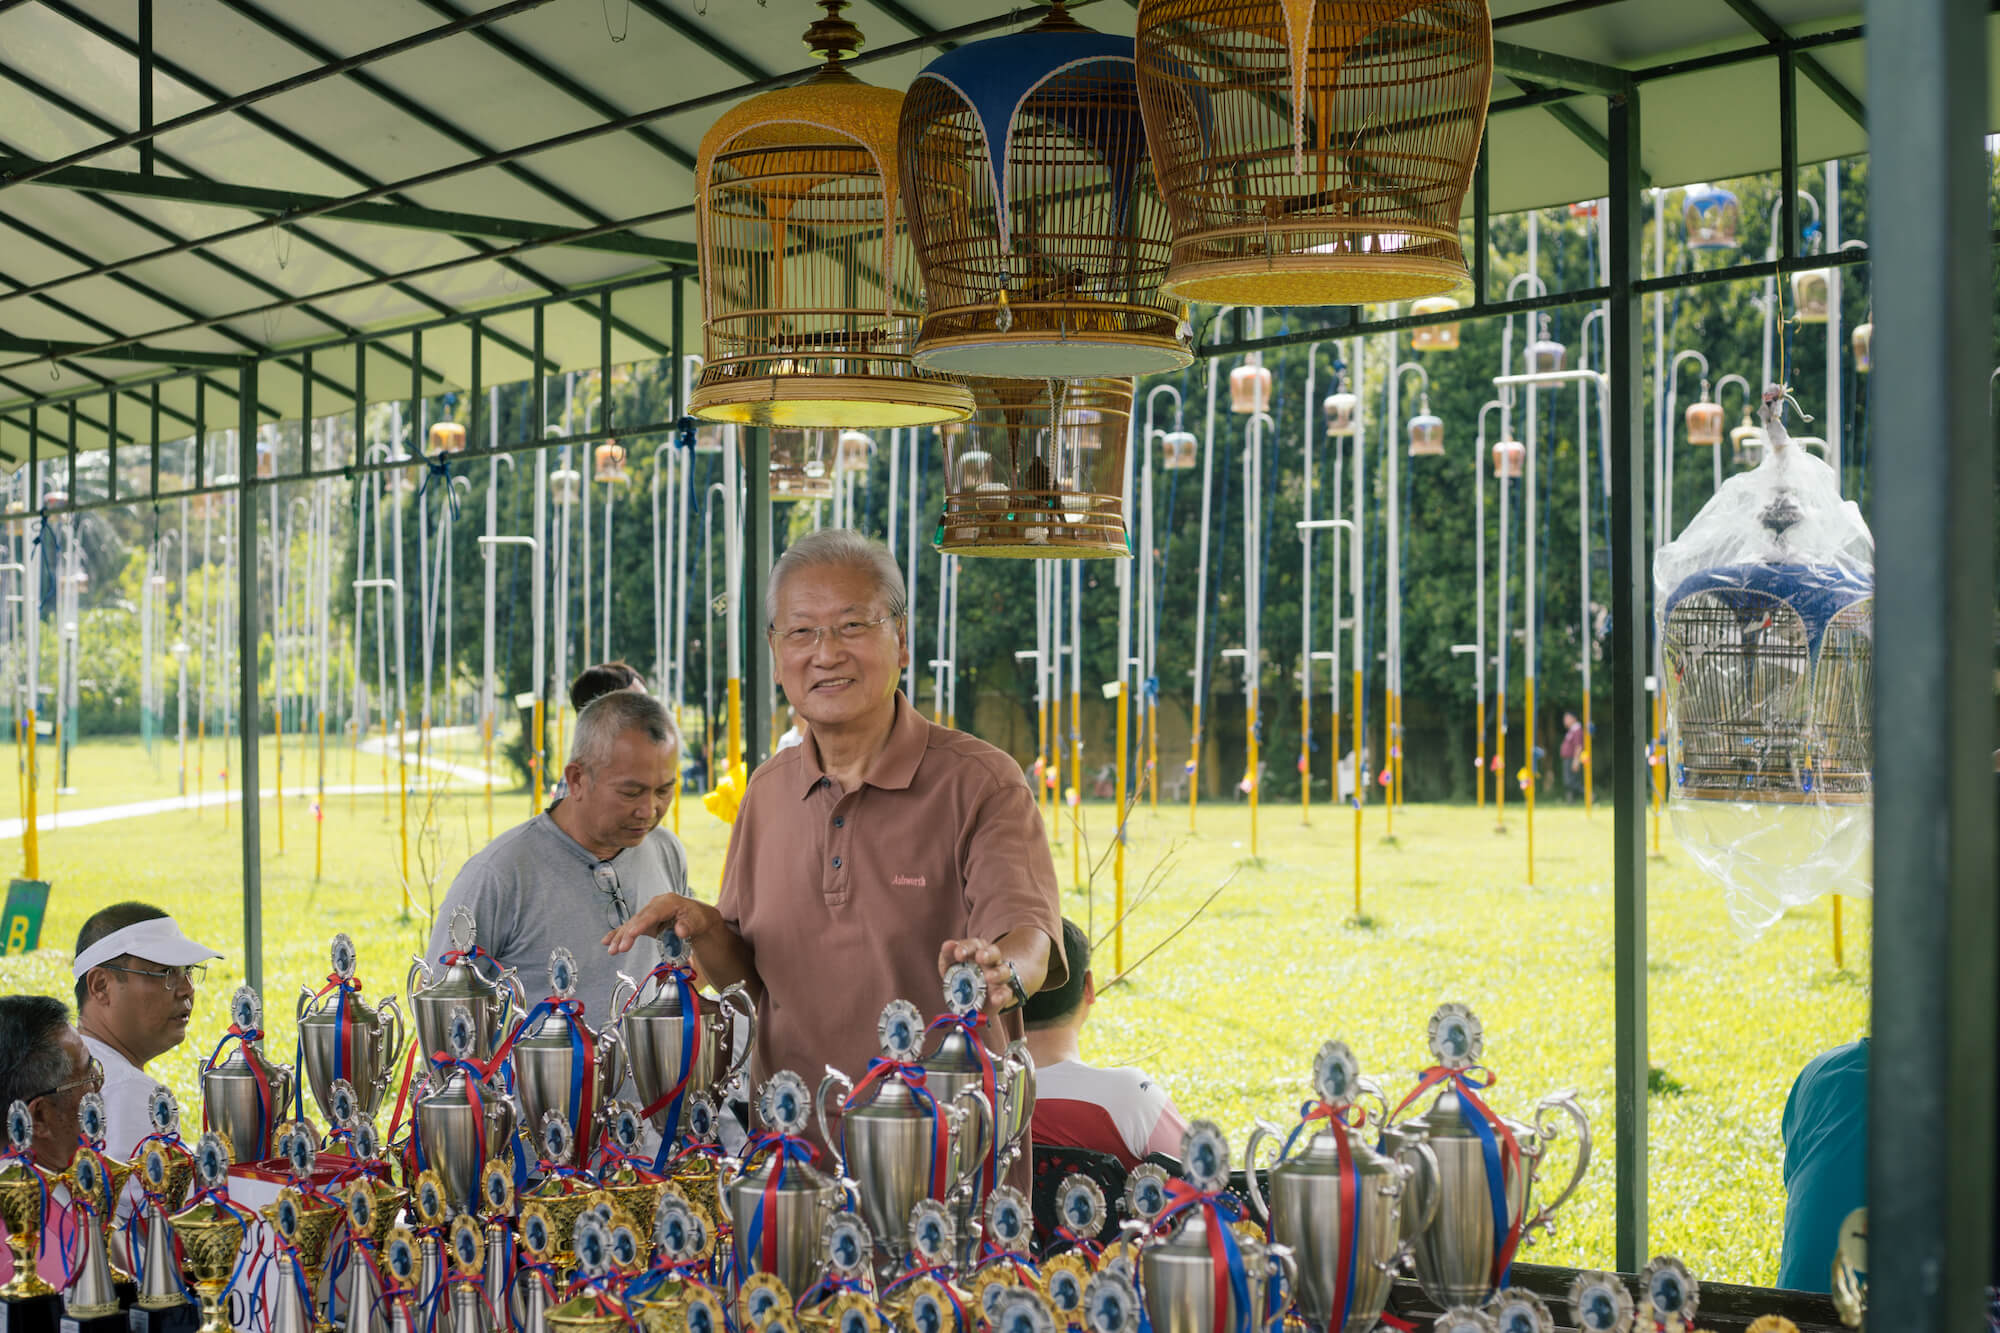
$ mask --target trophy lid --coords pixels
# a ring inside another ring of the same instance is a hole
[[[32,1115],[27,1101],[18,1099],[11,1103],[8,1110],[6,1131],[9,1149],[14,1154],[25,1157],[31,1153],[34,1127]]]
[[[557,999],[566,1000],[574,998],[577,984],[577,966],[574,956],[568,949],[559,947],[551,951],[548,964],[550,994]]]
[[[1119,1271],[1105,1271],[1094,1276],[1089,1282],[1083,1298],[1083,1323],[1090,1333],[1134,1333],[1139,1328],[1141,1307],[1138,1295],[1129,1277]]]
[[[662,1192],[653,1220],[653,1242],[669,1262],[677,1264],[691,1262],[698,1258],[703,1235],[689,1201],[675,1187],[669,1186]]]
[[[1491,1314],[1497,1333],[1555,1333],[1556,1326],[1553,1316],[1541,1298],[1531,1291],[1521,1287],[1508,1287],[1499,1291],[1491,1303]]]
[[[691,1142],[697,1144],[709,1144],[717,1141],[718,1129],[718,1107],[713,1096],[705,1090],[689,1095],[684,1102],[681,1128],[684,1136]]]
[[[1331,1040],[1322,1045],[1313,1061],[1313,1085],[1321,1101],[1335,1107],[1345,1106],[1354,1100],[1360,1075],[1358,1060],[1346,1042]]]
[[[1135,1167],[1128,1176],[1125,1198],[1128,1210],[1134,1218],[1150,1225],[1166,1207],[1169,1197],[1168,1191],[1169,1177],[1165,1170],[1156,1163],[1147,1162]]]
[[[1568,1299],[1573,1321],[1582,1333],[1628,1333],[1632,1326],[1634,1309],[1630,1293],[1615,1274],[1599,1271],[1579,1272],[1569,1288]]]
[[[398,1287],[407,1290],[419,1281],[421,1264],[419,1243],[411,1230],[399,1226],[391,1231],[383,1247],[384,1267],[388,1275]]]
[[[357,958],[355,946],[350,936],[343,932],[335,935],[331,941],[330,952],[331,969],[334,976],[345,982],[352,982],[355,977]]]
[[[983,1009],[987,998],[987,989],[982,969],[971,963],[963,962],[952,965],[943,977],[943,996],[948,1011],[963,1017],[969,1018]]]
[[[1448,1002],[1439,1006],[1428,1022],[1428,1046],[1437,1064],[1446,1069],[1458,1071],[1477,1066],[1483,1054],[1483,1025],[1471,1009],[1460,1003]]]
[[[832,1275],[840,1279],[859,1280],[867,1275],[874,1245],[865,1221],[858,1213],[842,1211],[830,1216],[822,1228],[822,1253],[824,1262]]]
[[[513,1216],[515,1200],[511,1170],[507,1159],[496,1157],[488,1161],[482,1169],[480,1181],[480,1199],[488,1216],[505,1217]]]
[[[545,1112],[538,1130],[537,1142],[545,1161],[557,1164],[566,1164],[570,1161],[574,1145],[574,1136],[568,1120],[560,1111],[550,1110]]]
[[[203,1190],[214,1191],[226,1188],[229,1169],[232,1163],[232,1151],[228,1138],[221,1131],[211,1130],[203,1133],[194,1150],[193,1156],[196,1178]]]
[[[760,1116],[771,1129],[783,1135],[795,1136],[805,1128],[811,1104],[811,1096],[802,1078],[793,1070],[780,1070],[772,1075],[760,1091],[758,1106]]]
[[[1198,1118],[1188,1126],[1182,1141],[1183,1177],[1196,1188],[1205,1192],[1219,1191],[1227,1185],[1230,1166],[1230,1155],[1226,1135],[1213,1121]]]
[[[657,942],[662,964],[673,968],[685,970],[692,969],[695,961],[693,947],[689,941],[681,937],[673,926],[659,932]]]
[[[459,1274],[470,1275],[481,1273],[484,1265],[484,1249],[483,1240],[477,1221],[462,1213],[454,1221],[449,1232],[448,1251],[452,1266]]]
[[[179,1125],[177,1100],[171,1090],[157,1083],[148,1096],[146,1105],[148,1122],[153,1133],[165,1137],[172,1137],[178,1134]]]
[[[454,910],[448,929],[448,940],[453,953],[467,953],[475,946],[477,937],[476,919],[472,910],[464,905]]]
[[[1699,1286],[1681,1261],[1670,1255],[1661,1255],[1651,1260],[1639,1275],[1642,1298],[1655,1325],[1665,1327],[1691,1327],[1699,1302]]]
[[[1437,1317],[1432,1326],[1435,1333],[1496,1333],[1493,1319],[1483,1311],[1465,1306],[1451,1306]]]
[[[1092,1178],[1079,1172],[1068,1175],[1059,1186],[1057,1194],[1057,1213],[1061,1225],[1074,1235],[1093,1240],[1102,1231],[1106,1218],[1106,1201],[1101,1188]],[[1162,1194],[1161,1207],[1165,1203]]]
[[[910,1220],[910,1238],[911,1248],[921,1267],[933,1268],[952,1263],[955,1239],[955,1227],[951,1215],[938,1200],[926,1198],[918,1201],[912,1208]]]
[[[108,1113],[101,1093],[94,1091],[87,1093],[79,1100],[78,1117],[79,1130],[91,1147],[101,1149],[104,1145],[108,1124]]]
[[[888,1059],[904,1063],[916,1062],[920,1052],[925,1031],[925,1024],[921,1013],[913,1003],[900,998],[888,1002],[878,1019],[877,1030],[882,1054]]]
[[[1026,1255],[1032,1239],[1033,1223],[1032,1212],[1028,1201],[1017,1188],[1001,1184],[995,1188],[989,1198],[985,1215],[987,1236],[995,1247],[1004,1254]]]
[[[359,1118],[359,1100],[352,1083],[345,1078],[333,1080],[329,1090],[326,1110],[335,1130],[352,1130]]]
[[[232,995],[229,1011],[233,1025],[244,1034],[256,1032],[261,1036],[261,1001],[256,991],[248,985],[238,986]]]

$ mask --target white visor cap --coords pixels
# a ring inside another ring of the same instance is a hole
[[[74,977],[81,978],[91,970],[121,956],[128,955],[160,966],[187,966],[222,957],[220,953],[187,937],[169,916],[136,923],[112,932],[77,956],[73,965]]]

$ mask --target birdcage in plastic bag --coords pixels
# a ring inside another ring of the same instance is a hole
[[[1724,883],[1731,922],[1745,935],[1757,935],[1787,910],[1830,892],[1866,897],[1872,893],[1872,538],[1855,505],[1840,498],[1832,469],[1784,432],[1781,391],[1772,389],[1761,412],[1769,445],[1757,467],[1728,479],[1677,540],[1660,549],[1653,567],[1663,655],[1670,813],[1676,837],[1702,868]]]

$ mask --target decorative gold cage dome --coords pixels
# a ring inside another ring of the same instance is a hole
[[[965,418],[971,395],[958,383],[918,372],[908,356],[920,299],[917,269],[903,220],[896,159],[896,134],[903,93],[862,84],[843,68],[839,58],[861,46],[860,31],[839,16],[847,0],[818,0],[828,13],[806,32],[806,45],[827,58],[824,66],[797,86],[759,95],[725,112],[704,137],[697,157],[697,234],[706,359],[689,411],[704,419],[766,426],[864,429],[921,425]]]
[[[962,555],[1057,558],[1129,555],[1123,503],[1125,460],[1134,390],[1131,379],[974,381],[975,412],[964,428],[943,430],[948,488],[935,542],[938,550]]]
[[[1172,263],[1163,287],[1170,294],[1195,301],[1253,306],[1297,306],[1406,300],[1448,291],[1468,279],[1457,226],[1482,136],[1492,75],[1491,23],[1486,0],[1141,0],[1136,35],[1139,92],[1154,168],[1174,226]]]
[[[930,303],[913,354],[923,369],[975,376],[1081,378],[1178,370],[1193,361],[1180,303],[1158,291],[1169,262],[1168,218],[1153,179],[1139,107],[1131,39],[1086,30],[1058,2],[1032,29],[958,47],[929,64],[912,85],[901,108],[900,162],[910,230]]]

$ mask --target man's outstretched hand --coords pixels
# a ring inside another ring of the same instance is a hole
[[[940,980],[953,965],[964,962],[973,963],[980,968],[985,982],[986,998],[983,1012],[990,1016],[996,1015],[1014,1003],[1014,998],[1007,959],[998,945],[975,937],[947,940],[942,946],[938,961]]]
[[[604,936],[603,943],[608,953],[615,955],[626,953],[642,938],[656,938],[670,927],[682,939],[695,943],[723,925],[720,913],[713,907],[691,898],[671,893],[663,893],[646,902],[633,916]]]

